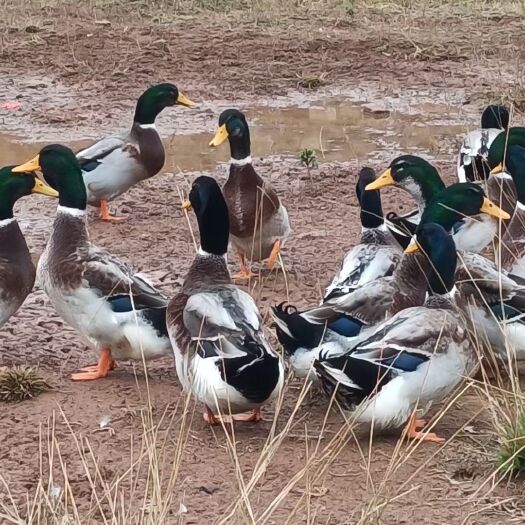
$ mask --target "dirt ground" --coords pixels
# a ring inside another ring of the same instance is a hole
[[[158,81],[175,81],[190,98],[203,103],[194,111],[173,110],[160,121],[170,145],[169,171],[135,187],[113,204],[131,217],[125,224],[103,224],[93,215],[89,225],[92,240],[149,274],[168,294],[176,293],[195,252],[177,192],[203,171],[201,161],[187,162],[179,174],[176,155],[200,156],[217,119],[217,106],[272,107],[278,121],[280,108],[336,96],[409,115],[417,103],[418,127],[406,119],[403,126],[430,139],[411,142],[410,149],[434,159],[447,181],[453,180],[458,122],[434,113],[427,126],[451,126],[448,133],[425,132],[424,105],[447,104],[455,107],[465,128],[476,125],[483,102],[499,99],[516,103],[515,121],[524,122],[525,81],[520,65],[525,57],[523,5],[511,3],[482,5],[454,2],[411,9],[400,3],[366,5],[358,2],[257,2],[249,9],[243,2],[108,2],[27,2],[4,4],[0,30],[0,102],[19,101],[18,110],[0,109],[0,160],[2,165],[22,161],[49,140],[79,143],[98,134],[126,129],[137,96],[145,86]],[[291,378],[274,424],[275,407],[268,407],[260,425],[235,426],[235,433],[205,426],[198,407],[182,395],[171,359],[149,363],[146,376],[141,363],[123,363],[105,380],[75,385],[68,375],[96,357],[61,320],[38,288],[0,333],[0,365],[37,365],[54,390],[31,401],[0,407],[0,523],[305,523],[334,524],[379,523],[508,524],[525,522],[524,490],[522,480],[491,486],[498,437],[485,399],[471,390],[454,404],[437,424],[438,432],[450,440],[445,446],[399,444],[397,435],[375,436],[370,444],[365,428],[345,436],[342,415],[329,410],[325,398],[314,390],[297,406],[303,384]],[[283,254],[287,272],[266,273],[251,289],[266,319],[270,305],[288,299],[299,307],[316,303],[345,251],[359,238],[354,184],[358,166],[365,162],[380,171],[400,149],[364,128],[361,133],[374,144],[356,160],[349,152],[347,162],[324,162],[309,175],[279,139],[257,160],[256,169],[273,183],[289,209],[294,232]],[[44,248],[57,203],[32,196],[19,203],[16,211],[35,259]],[[404,194],[393,191],[384,194],[386,209],[407,210],[411,204]],[[218,162],[208,172],[225,181],[225,168]],[[192,136],[177,151],[177,134]],[[257,149],[257,121],[251,137]],[[388,117],[384,126],[395,126],[396,119]],[[226,160],[226,151],[209,160]],[[319,88],[304,87],[320,78]],[[9,140],[14,134],[25,143]]]

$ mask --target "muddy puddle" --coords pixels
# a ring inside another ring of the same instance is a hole
[[[362,162],[369,158],[385,157],[389,159],[402,152],[411,153],[422,153],[432,157],[444,138],[456,137],[465,131],[465,127],[458,119],[458,110],[449,105],[424,103],[410,108],[410,113],[380,109],[371,109],[365,105],[337,98],[307,107],[292,106],[283,108],[256,107],[245,111],[251,127],[253,157],[284,156],[297,157],[302,148],[316,149],[318,162],[358,160]],[[218,163],[229,159],[229,148],[225,145],[213,150],[208,146],[216,120],[209,119],[206,128],[194,133],[173,135],[165,137],[168,154],[165,172],[212,170]],[[30,143],[23,137],[0,135],[0,164],[4,165],[23,161],[37,152],[44,143]],[[72,148],[82,148],[92,140],[79,140],[68,143]]]

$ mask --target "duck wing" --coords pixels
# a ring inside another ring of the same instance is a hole
[[[83,171],[92,171],[98,167],[102,163],[103,159],[112,153],[116,150],[121,149],[127,144],[126,136],[113,136],[111,137],[103,138],[90,146],[77,152],[76,156]]]
[[[126,295],[132,297],[135,304],[139,307],[161,308],[167,306],[168,298],[157,289],[141,274],[135,274],[129,266],[118,258],[107,251],[89,244],[78,251],[78,255],[83,268],[82,278],[86,286],[99,291],[100,295],[105,297],[109,300],[112,297]]]
[[[325,301],[322,305],[301,313],[301,316],[311,323],[318,324],[322,324],[333,321],[343,314],[350,315],[363,323],[368,325],[377,323],[383,321],[388,310],[392,302],[393,295],[396,287],[393,277],[384,277],[368,283],[354,290],[347,294],[337,297]]]
[[[457,266],[456,275],[456,283],[465,295],[474,295],[477,299],[481,299],[487,303],[491,304],[502,300],[506,301],[511,299],[517,295],[525,296],[525,283],[519,283],[510,275],[504,271],[500,271],[494,263],[485,257],[477,253],[469,252],[462,252],[458,254],[462,264]]]
[[[189,295],[181,293],[173,299],[168,310],[168,325],[181,351],[199,352],[203,357],[220,356],[224,358],[259,355],[267,351],[269,347],[262,332],[262,321],[252,296],[232,285],[221,285]]]
[[[337,273],[332,282],[326,289],[324,301],[346,294],[359,287],[378,278],[392,275],[400,260],[402,253],[400,249],[393,245],[360,244],[347,253],[343,261],[340,271]]]

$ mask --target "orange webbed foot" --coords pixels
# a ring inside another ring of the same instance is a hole
[[[245,280],[259,277],[258,274],[252,272],[250,268],[246,264],[244,255],[239,255],[239,259],[240,271],[232,276],[234,280]]]
[[[412,416],[408,426],[407,433],[407,438],[416,440],[432,442],[440,444],[445,443],[446,439],[438,436],[435,433],[425,432],[423,430],[427,423],[427,421],[423,419],[416,419],[415,416]]]
[[[107,201],[105,200],[101,200],[100,203],[100,214],[99,216],[101,220],[111,222],[121,222],[127,220],[128,217],[116,216],[110,214],[109,209],[109,205]]]
[[[110,349],[102,349],[98,364],[89,366],[82,368],[79,372],[71,374],[71,379],[74,381],[90,381],[106,377],[110,371],[114,369],[116,365],[115,361],[111,357]]]

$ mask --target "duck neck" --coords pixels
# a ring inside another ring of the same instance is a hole
[[[85,185],[80,168],[75,166],[70,169],[68,173],[61,173],[60,177],[54,177],[46,175],[46,180],[48,180],[52,186],[58,190],[59,194],[59,205],[64,208],[68,208],[76,210],[79,212],[85,212],[87,204],[87,194]]]
[[[516,194],[517,188],[512,176],[505,172],[498,174],[491,174],[487,180],[487,194],[490,200],[496,203],[501,208],[512,216],[516,206]],[[525,196],[524,194],[522,202],[525,203]]]
[[[147,125],[154,125],[156,118],[160,112],[164,109],[164,105],[159,105],[158,101],[146,92],[138,98],[134,116],[134,122],[142,126]]]
[[[243,165],[251,163],[251,147],[250,136],[248,127],[245,127],[242,133],[238,135],[229,135],[229,140],[231,155],[231,164]]]
[[[4,192],[0,192],[0,227],[2,224],[6,224],[14,220],[14,215],[13,210],[16,200],[9,195]]]
[[[229,219],[226,204],[222,207],[222,203],[210,203],[209,206],[216,206],[214,210],[208,210],[197,217],[199,226],[200,236],[200,243],[199,254],[204,257],[209,256],[219,256],[224,258],[227,252],[229,237]]]
[[[520,209],[521,211],[525,210],[525,167],[521,168],[519,172],[524,171],[524,173],[517,173],[517,176],[513,176],[513,181],[516,193],[517,200],[516,205],[516,209]]]
[[[370,229],[378,228],[384,225],[383,213],[380,194],[379,190],[375,190],[362,192],[360,199],[360,204],[361,208],[360,213],[360,218],[363,231]]]
[[[445,185],[437,173],[435,177],[430,177],[419,183],[421,194],[419,205],[421,212],[427,204],[440,192],[445,189]]]

